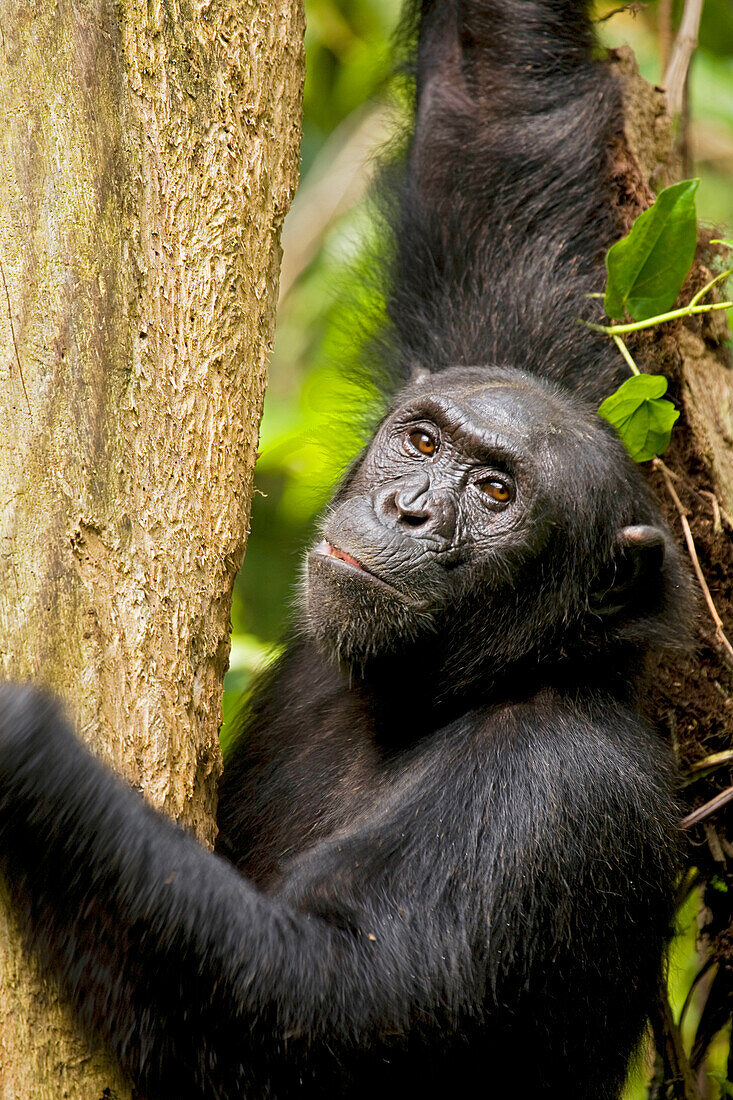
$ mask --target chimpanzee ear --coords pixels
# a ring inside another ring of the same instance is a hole
[[[615,540],[614,557],[608,575],[604,577],[598,589],[590,594],[590,606],[595,614],[607,616],[618,614],[634,603],[645,602],[651,593],[657,590],[665,555],[665,537],[661,528],[645,525],[632,525],[620,529]]]
[[[413,364],[410,375],[410,384],[417,384],[425,382],[429,380],[431,376],[431,372],[426,368],[418,364]]]

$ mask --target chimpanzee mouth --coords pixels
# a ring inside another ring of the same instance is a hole
[[[399,597],[401,601],[412,604],[416,607],[428,607],[428,602],[416,600],[407,593],[388,582],[372,571],[352,555],[324,539],[313,549],[312,553],[321,557],[329,558],[354,570],[361,572],[365,578]]]
[[[400,591],[372,571],[351,554],[332,544],[325,539],[313,549],[316,554],[327,557],[344,564],[362,573],[368,578],[396,592]]]
[[[356,558],[339,548],[332,545],[326,540],[323,541],[317,549],[328,556],[341,560],[352,566],[364,572],[369,572]]]

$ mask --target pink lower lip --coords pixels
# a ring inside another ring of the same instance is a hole
[[[355,558],[324,540],[324,544],[328,555],[343,561],[358,569],[363,571],[363,567]]]
[[[351,555],[344,551],[334,546],[324,539],[317,546],[313,552],[325,555],[341,561],[363,573],[374,582],[391,591],[402,600],[416,607],[427,608],[429,604],[411,598],[406,594],[387,582],[382,580],[378,575],[372,572]]]

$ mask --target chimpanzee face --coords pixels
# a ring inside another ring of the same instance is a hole
[[[534,584],[538,594],[552,584],[546,568],[536,573],[550,546],[570,537],[580,509],[584,523],[597,523],[589,485],[599,486],[599,462],[608,451],[608,433],[597,416],[537,380],[516,371],[454,368],[407,388],[383,422],[354,472],[337,496],[322,525],[322,538],[307,557],[307,621],[315,635],[344,659],[363,661],[372,653],[400,650],[424,637],[443,633],[467,598],[474,603],[479,593],[489,614],[519,584]],[[607,465],[628,466],[614,439]],[[612,520],[600,514],[602,526]]]

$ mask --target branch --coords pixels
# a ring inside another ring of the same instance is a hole
[[[684,90],[687,80],[690,62],[698,45],[698,34],[704,0],[686,0],[678,33],[664,77],[663,83],[665,87],[668,111],[673,116],[679,115],[682,109]]]
[[[659,0],[657,12],[657,24],[662,66],[661,71],[661,80],[663,78],[670,60],[673,43],[672,18],[672,0]]]

